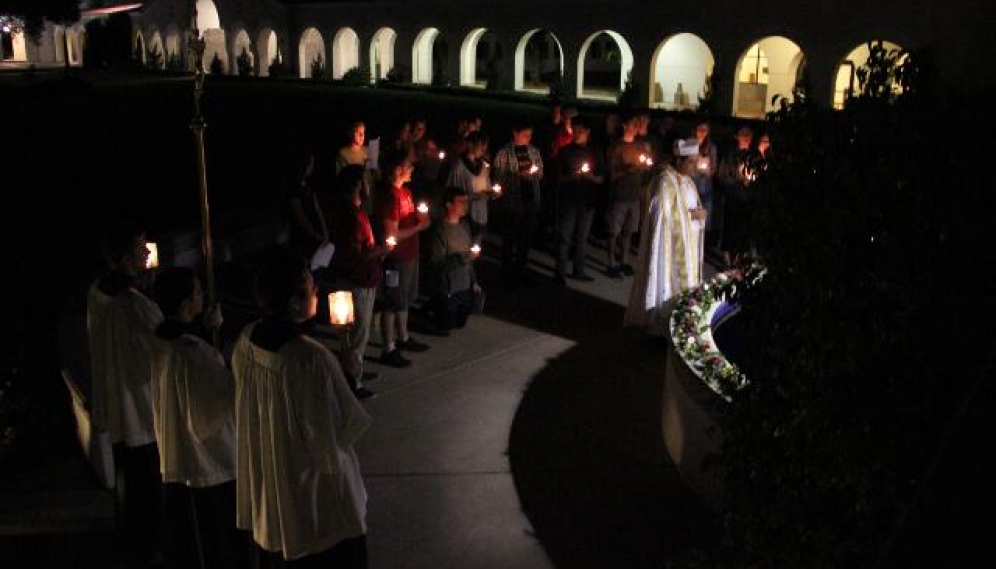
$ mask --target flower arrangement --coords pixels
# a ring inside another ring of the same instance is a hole
[[[732,400],[732,393],[746,385],[747,379],[737,367],[725,357],[716,344],[712,334],[712,319],[724,301],[732,301],[745,290],[758,282],[763,275],[764,269],[760,265],[754,264],[743,270],[737,269],[718,274],[715,278],[699,287],[683,291],[679,296],[670,320],[670,333],[673,346],[692,371],[714,391],[728,401]]]

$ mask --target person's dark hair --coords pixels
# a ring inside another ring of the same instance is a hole
[[[517,133],[521,132],[525,130],[534,130],[533,125],[529,122],[520,120],[513,123],[512,128],[512,133]]]
[[[457,197],[462,196],[466,196],[466,191],[460,188],[451,186],[445,189],[442,196],[443,204],[447,205],[453,202]]]
[[[409,155],[407,151],[401,150],[392,150],[386,154],[384,164],[384,177],[387,183],[391,183],[391,179],[394,174],[394,172],[398,167],[409,159]]]
[[[631,109],[624,109],[618,113],[620,125],[626,124],[634,119],[638,116],[637,112]]]
[[[340,196],[347,197],[351,197],[358,186],[361,186],[364,180],[365,170],[364,166],[356,164],[350,164],[343,167],[338,174],[336,181],[336,189]]]
[[[254,283],[254,293],[257,303],[265,312],[275,315],[282,315],[286,313],[293,298],[303,286],[305,282],[306,263],[303,257],[293,251],[282,249],[273,253],[256,276]]]
[[[480,144],[486,144],[489,142],[489,138],[486,134],[481,131],[474,131],[469,133],[465,139],[468,146]]]
[[[153,292],[153,298],[165,316],[177,316],[183,302],[190,298],[194,294],[196,274],[192,269],[185,267],[171,267],[163,270],[157,275]]]
[[[115,263],[119,261],[126,255],[132,252],[135,240],[145,233],[145,227],[142,222],[132,219],[122,219],[114,222],[106,229],[102,237],[100,246],[103,257],[109,263]]]
[[[590,131],[591,127],[587,119],[579,115],[572,119],[572,127],[576,129],[581,128]]]

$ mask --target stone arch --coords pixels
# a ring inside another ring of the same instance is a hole
[[[797,82],[799,67],[805,58],[800,56],[802,50],[795,42],[782,36],[769,36],[754,43],[745,50],[738,61],[735,74],[733,116],[745,118],[763,118],[766,113],[774,109],[773,96],[780,95],[791,98],[793,89]]]
[[[516,47],[514,63],[514,89],[518,91],[526,91],[544,93],[549,91],[549,82],[563,77],[564,67],[564,54],[562,46],[558,38],[548,30],[536,28],[528,31],[520,37]]]
[[[16,31],[12,29],[7,29],[7,31],[0,30],[0,41],[3,41],[0,45],[0,61],[9,62],[27,62],[27,49],[24,32]]]
[[[652,107],[673,110],[696,109],[699,105],[699,98],[704,95],[708,78],[712,75],[715,64],[715,58],[707,43],[697,35],[685,32],[671,35],[659,44],[653,55],[651,62],[650,102]]]
[[[143,34],[140,30],[136,30],[133,40],[132,57],[143,66],[147,63],[146,54],[146,42]],[[63,52],[63,47],[61,32],[61,28],[56,28],[55,41],[55,60],[60,62]]]
[[[279,52],[278,38],[275,31],[269,27],[265,27],[258,33],[256,52],[257,56],[257,76],[264,77],[269,76],[269,67],[277,57]]]
[[[348,27],[342,27],[335,35],[333,39],[332,52],[332,79],[341,79],[345,73],[351,69],[359,66],[359,60],[360,42],[359,37],[353,29]]]
[[[205,70],[210,72],[211,64],[216,56],[226,68],[229,60],[226,42],[226,35],[215,3],[211,0],[197,0],[195,7],[197,12],[197,28],[205,44],[205,50],[203,54],[202,61]],[[227,68],[223,72],[228,72]]]
[[[71,66],[81,66],[83,62],[82,59],[84,40],[84,31],[77,26],[66,29],[69,51],[69,61]]]
[[[905,59],[905,49],[897,43],[886,40],[873,40],[859,45],[852,49],[839,63],[834,74],[834,86],[831,103],[835,109],[842,109],[848,97],[860,89],[856,71],[866,63],[870,55],[870,44],[879,44],[889,52],[896,51],[900,53],[899,60]],[[900,89],[898,84],[893,84],[893,91],[898,93]]]
[[[627,41],[617,32],[610,30],[601,30],[590,35],[583,43],[578,57],[577,70],[577,91],[578,97],[594,98],[615,100],[620,92],[625,88],[625,83],[633,67],[633,53]],[[614,89],[615,82],[613,76],[618,73],[618,90]],[[586,82],[586,74],[590,76]],[[613,49],[613,44],[618,51]]]
[[[501,44],[495,41],[495,35],[486,28],[477,28],[470,31],[463,40],[460,51],[460,78],[459,82],[460,86],[485,87],[490,79],[494,79],[493,75],[497,65],[497,61],[502,58],[501,49]]]
[[[413,45],[412,62],[412,83],[421,84],[432,84],[435,74],[434,65],[436,58],[434,51],[435,43],[440,34],[439,28],[429,27],[420,31],[417,36]]]
[[[252,71],[256,69],[256,56],[253,49],[251,40],[248,33],[245,28],[239,28],[235,34],[232,44],[232,74],[238,73],[238,59],[242,56],[243,50],[247,53]]]
[[[327,65],[324,41],[319,31],[315,28],[311,27],[302,32],[298,48],[299,74],[299,78],[312,78],[312,65],[319,55],[323,61]]]
[[[394,57],[395,45],[397,38],[397,33],[392,28],[384,27],[377,30],[373,36],[370,47],[370,56],[371,80],[374,81],[385,79],[390,71],[394,68]]]

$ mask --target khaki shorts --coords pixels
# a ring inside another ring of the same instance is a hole
[[[412,302],[418,297],[419,267],[418,258],[410,261],[395,261],[387,260],[384,264],[384,277],[380,291],[377,296],[379,309],[390,312],[398,312],[408,310]]]
[[[606,213],[606,223],[609,234],[616,235],[623,233],[633,233],[639,230],[640,216],[640,200],[615,202],[609,204]]]

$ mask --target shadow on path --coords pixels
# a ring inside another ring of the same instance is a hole
[[[622,327],[623,307],[570,289],[557,289],[549,280],[533,273],[533,282],[520,291],[490,290],[488,315],[572,340],[577,344],[553,360],[532,380],[515,415],[509,442],[510,464],[522,507],[552,561],[559,567],[663,567],[667,560],[708,536],[712,518],[680,478],[666,454],[661,429],[661,399],[663,388],[665,342]]]

